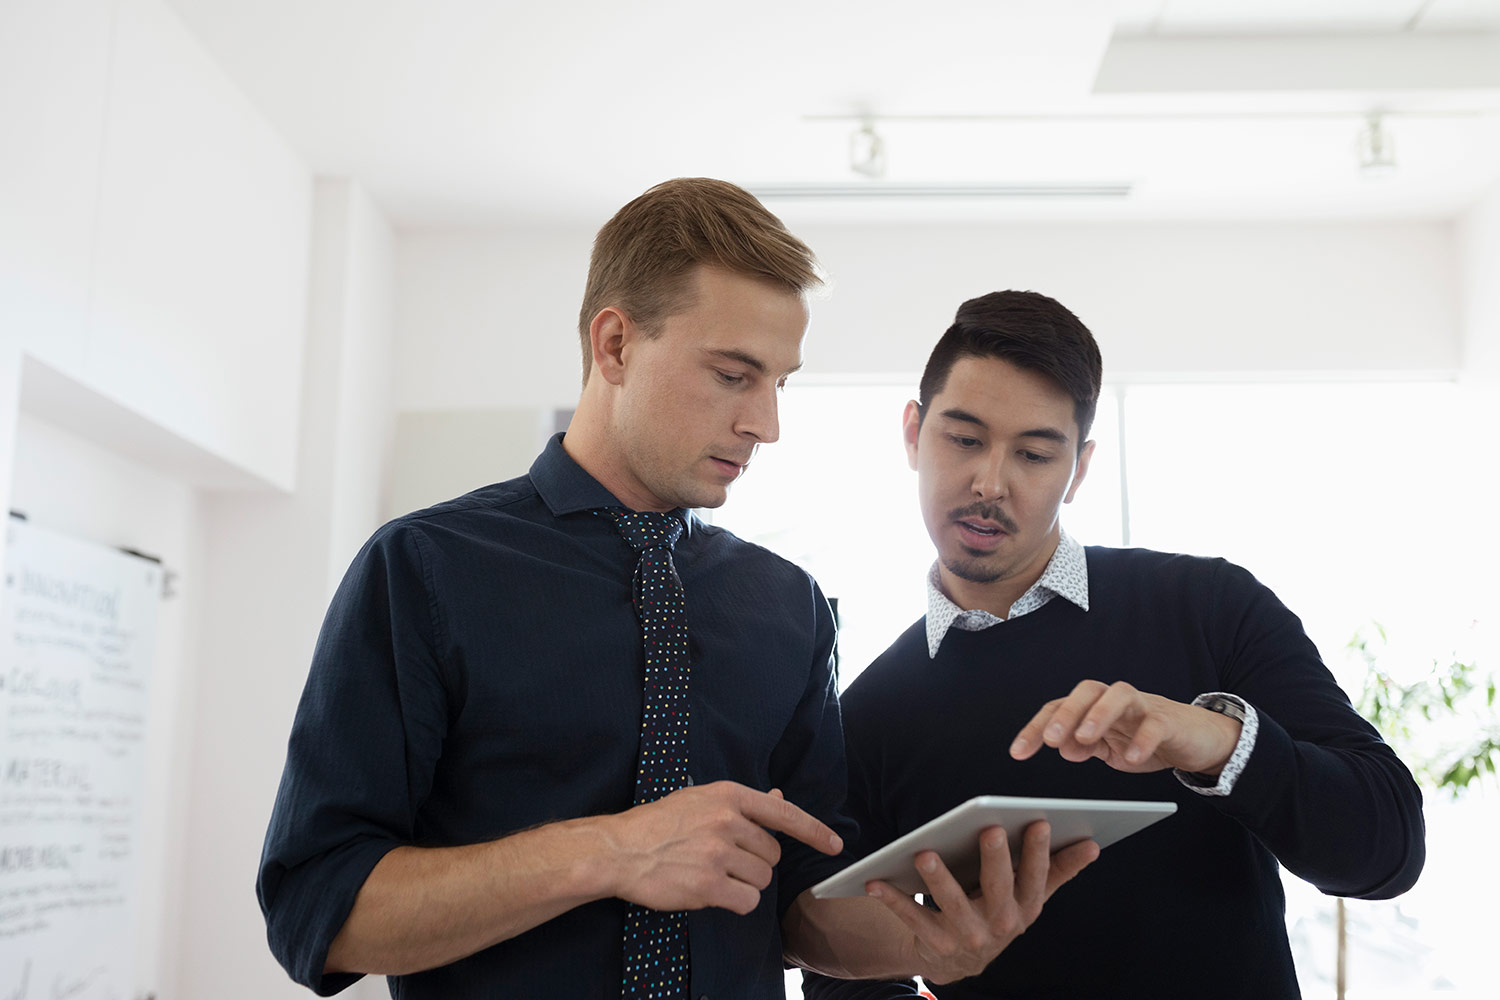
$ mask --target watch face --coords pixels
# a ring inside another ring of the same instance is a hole
[[[1241,722],[1245,722],[1245,714],[1242,708],[1235,702],[1222,697],[1215,697],[1205,703],[1203,707],[1215,712],[1234,718]]]

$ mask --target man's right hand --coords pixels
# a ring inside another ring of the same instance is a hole
[[[618,814],[557,821],[480,844],[438,848],[398,847],[385,854],[367,878],[344,925],[329,948],[324,971],[402,975],[442,966],[518,935],[580,905],[613,896],[667,911],[719,906],[744,915],[756,907],[780,856],[780,845],[767,829],[785,833],[825,853],[837,854],[842,845],[831,829],[783,799],[779,791],[761,792],[729,781],[682,789],[654,802]]]
[[[784,833],[830,856],[842,850],[842,841],[829,827],[783,798],[779,791],[761,792],[735,782],[723,781],[705,785],[684,787],[658,800],[612,816],[596,817],[604,842],[601,858],[611,866],[613,895],[646,907],[668,911],[720,907],[744,915],[755,909],[781,855],[780,844],[768,830]]]

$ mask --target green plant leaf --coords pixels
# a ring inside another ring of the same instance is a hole
[[[1394,748],[1421,783],[1456,796],[1480,777],[1500,778],[1500,720],[1495,709],[1500,686],[1494,673],[1481,672],[1477,664],[1452,656],[1428,661],[1428,675],[1403,686],[1383,665],[1388,637],[1382,624],[1374,622],[1356,631],[1345,647],[1365,663],[1365,675],[1356,708]],[[1440,754],[1425,755],[1414,746],[1413,731],[1419,725],[1433,724],[1441,719],[1453,719],[1460,732],[1458,749],[1450,746]],[[1456,720],[1468,720],[1466,728]],[[1482,706],[1477,694],[1483,692]]]

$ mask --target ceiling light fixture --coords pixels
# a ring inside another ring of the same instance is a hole
[[[884,176],[886,169],[885,147],[883,139],[875,130],[872,119],[866,118],[858,129],[851,133],[849,143],[850,169],[857,174],[872,179],[878,179]]]
[[[750,185],[751,193],[761,200],[792,199],[803,201],[887,201],[952,199],[957,200],[1119,199],[1129,197],[1134,186],[1128,182],[1069,183],[887,183],[876,185],[855,181],[846,183],[803,183]]]
[[[1394,173],[1396,166],[1394,142],[1384,123],[1384,112],[1374,111],[1368,115],[1364,124],[1358,132],[1356,142],[1359,167],[1362,175],[1369,178],[1380,178]]]

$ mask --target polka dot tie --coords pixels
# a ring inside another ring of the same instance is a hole
[[[654,801],[687,784],[688,685],[690,669],[683,590],[672,557],[672,549],[684,529],[681,519],[667,514],[610,508],[594,512],[612,519],[625,540],[640,554],[634,576],[634,604],[643,629],[645,662],[643,711],[639,759],[634,800],[637,805]],[[623,999],[631,1000],[687,1000],[690,968],[685,912],[662,912],[627,902],[624,939]]]

